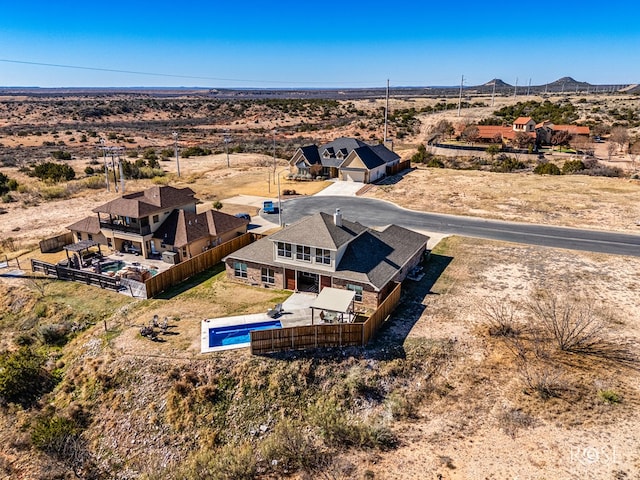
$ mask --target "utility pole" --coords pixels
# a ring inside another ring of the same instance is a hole
[[[514,97],[518,96],[517,95],[518,79],[518,77],[516,77],[516,80],[514,90]]]
[[[109,171],[106,158],[106,152],[105,139],[102,137],[100,137],[99,142],[100,143],[103,154],[104,169],[105,175],[106,188],[107,192],[111,192],[110,191]]]
[[[229,136],[228,135],[228,130],[225,130],[224,142],[225,146],[226,158],[227,163],[227,167],[230,168],[230,161],[229,157],[228,144],[230,140]]]
[[[179,134],[175,130],[172,134],[174,141],[175,155],[177,170],[177,174],[179,178],[181,176],[180,169],[179,161],[178,144],[178,140]]]
[[[111,161],[114,178],[114,182],[115,192],[118,192],[117,174],[116,173],[115,162],[114,158],[115,156],[115,147],[114,147],[110,149],[111,157]]]
[[[531,78],[529,78],[529,80],[527,90],[527,96],[531,95],[530,94],[531,82]]]
[[[458,111],[457,116],[460,117],[461,113],[461,105],[463,88],[464,80],[464,75],[462,75],[462,77],[460,87],[459,98],[458,107]]]
[[[383,142],[386,147],[387,138],[388,120],[389,98],[389,79],[387,79],[386,96],[385,112],[384,121],[384,129]]]

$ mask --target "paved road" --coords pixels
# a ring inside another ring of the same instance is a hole
[[[354,220],[371,227],[388,225],[394,223],[410,229],[527,244],[621,255],[640,256],[640,235],[633,235],[603,231],[576,229],[533,224],[515,223],[469,217],[420,212],[403,209],[391,203],[370,198],[325,196],[321,197],[310,196],[286,200],[282,204],[282,219],[285,224],[292,223],[305,216],[322,211],[333,213],[336,208],[340,208],[345,219]],[[262,214],[263,218],[278,224],[278,214]]]

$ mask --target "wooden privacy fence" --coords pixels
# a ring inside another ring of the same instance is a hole
[[[105,275],[79,270],[75,269],[71,269],[33,259],[31,259],[31,268],[33,272],[40,272],[46,275],[55,277],[61,280],[81,282],[90,285],[97,285],[103,288],[109,289],[117,291],[121,288],[119,279]]]
[[[401,293],[401,285],[399,283],[368,320],[363,323],[351,323],[323,324],[295,327],[289,327],[280,329],[256,330],[250,332],[250,345],[252,354],[264,354],[296,350],[303,350],[316,348],[362,346],[368,343],[398,305]]]
[[[147,299],[155,296],[169,288],[179,284],[192,276],[212,267],[221,261],[224,257],[249,244],[255,240],[257,236],[250,233],[246,233],[242,235],[199,254],[174,266],[163,272],[161,272],[145,281]]]
[[[411,164],[410,165],[410,160],[407,160],[403,161],[398,163],[398,164],[386,167],[386,174],[387,176],[394,175],[406,169],[410,168]]]
[[[42,253],[47,253],[59,251],[66,245],[73,243],[73,234],[70,232],[64,234],[39,241],[39,248]]]

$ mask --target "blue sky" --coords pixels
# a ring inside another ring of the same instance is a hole
[[[370,2],[329,1],[317,2],[168,2],[161,0],[141,4],[135,0],[103,2],[48,1],[16,2],[0,7],[0,86],[125,86],[282,87],[347,87],[382,86],[388,77],[392,85],[456,85],[464,74],[466,86],[480,84],[497,77],[511,84],[543,84],[566,76],[596,84],[640,83],[640,2],[612,0],[605,2],[562,0],[555,2],[482,2],[474,1]],[[85,67],[78,69],[14,62],[26,62]],[[92,68],[121,71],[99,71]]]

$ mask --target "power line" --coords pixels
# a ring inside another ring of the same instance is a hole
[[[271,80],[255,80],[231,78],[214,77],[183,75],[162,73],[156,72],[146,72],[129,70],[95,67],[50,63],[27,61],[8,59],[0,59],[0,62],[16,64],[61,68],[82,70],[117,73],[173,78],[191,79],[202,80],[232,82],[239,82],[257,84],[270,84],[291,85],[292,83],[310,85],[334,84],[332,85],[361,84],[363,82],[338,82],[300,81],[292,82],[291,80],[287,81]]]

